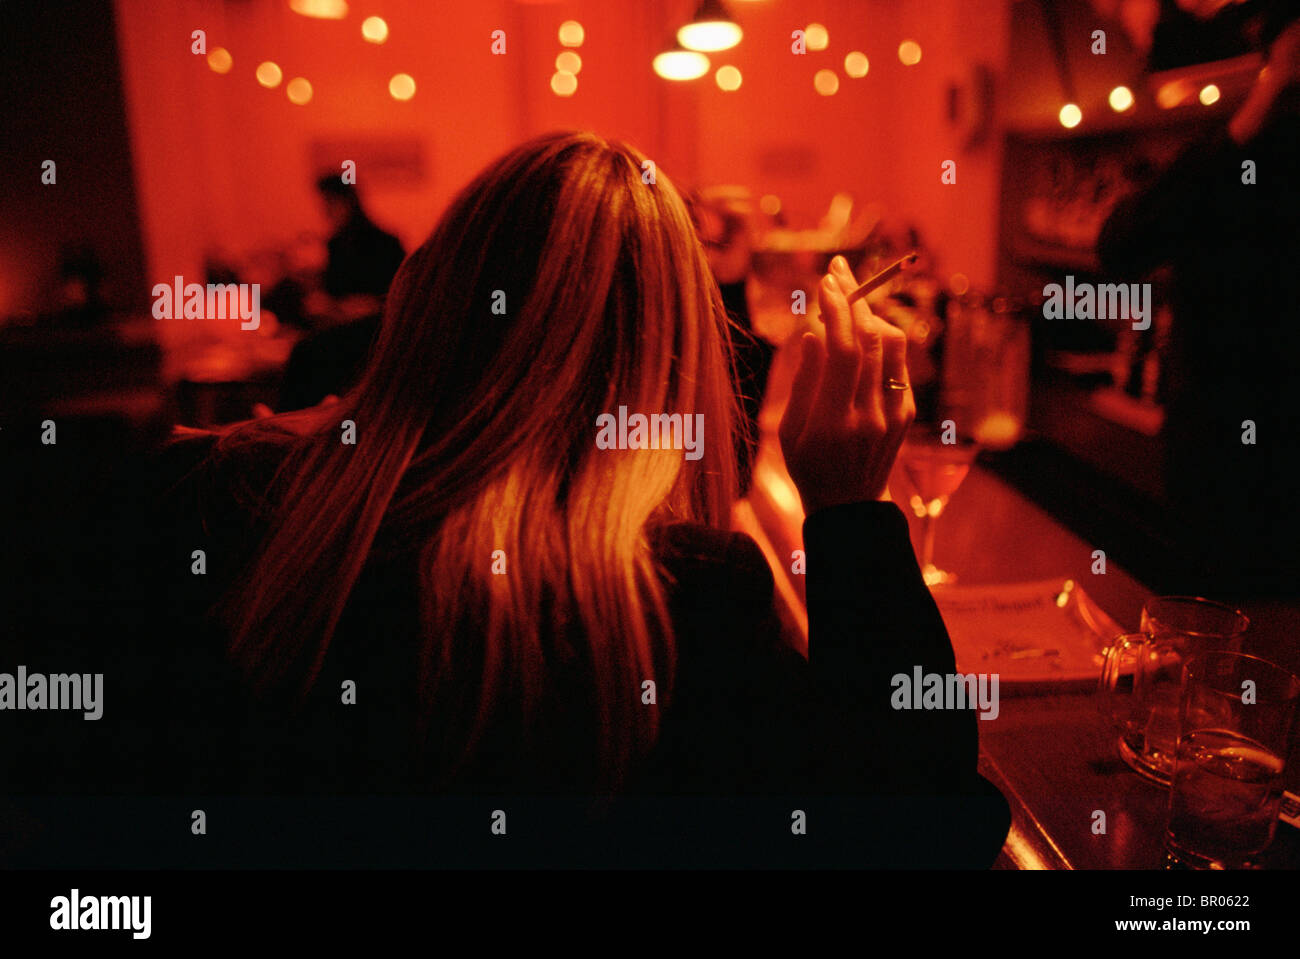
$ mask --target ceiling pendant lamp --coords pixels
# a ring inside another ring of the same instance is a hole
[[[289,0],[289,6],[292,11],[306,17],[318,19],[342,19],[348,15],[348,5],[346,0]]]
[[[653,68],[656,74],[662,78],[677,81],[684,81],[696,79],[707,73],[710,68],[710,60],[702,53],[685,49],[674,42],[667,45],[653,60]]]
[[[688,50],[700,52],[717,52],[733,48],[741,41],[743,34],[741,28],[728,13],[720,0],[701,0],[693,19],[677,31],[678,42]]]

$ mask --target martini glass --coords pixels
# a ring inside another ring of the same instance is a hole
[[[912,511],[923,523],[921,567],[924,581],[931,586],[954,582],[955,574],[938,569],[933,563],[936,523],[954,493],[968,475],[979,446],[974,442],[934,428],[919,427],[910,431],[900,452],[900,463],[914,490],[908,500]]]

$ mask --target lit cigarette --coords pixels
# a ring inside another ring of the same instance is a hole
[[[867,295],[893,278],[903,270],[904,266],[913,263],[917,258],[917,253],[913,252],[906,255],[870,279],[848,295],[847,299],[850,304]]]

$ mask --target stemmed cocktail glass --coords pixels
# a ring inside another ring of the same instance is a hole
[[[950,421],[948,430],[914,423],[899,454],[899,462],[912,487],[909,503],[913,513],[924,522],[921,563],[924,580],[930,586],[953,582],[954,574],[938,569],[933,562],[936,523],[951,497],[966,477],[978,451],[978,444],[958,436]]]

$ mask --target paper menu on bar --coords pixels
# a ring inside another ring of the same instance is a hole
[[[1123,631],[1074,580],[1061,578],[1025,583],[968,586],[956,585],[936,587],[932,592],[952,639],[958,668],[963,673],[998,673],[1000,685],[1095,684],[1100,674],[1102,650]]]

